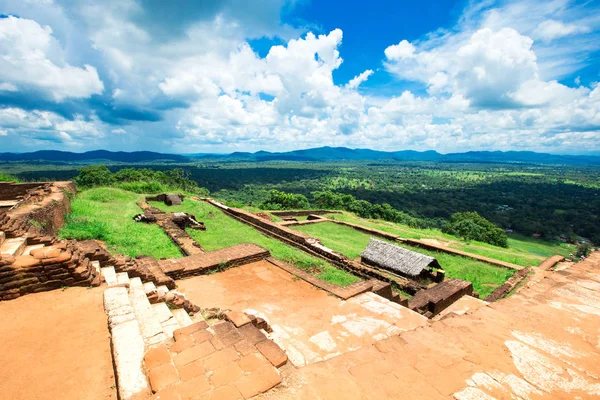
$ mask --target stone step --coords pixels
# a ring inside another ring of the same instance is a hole
[[[105,281],[109,287],[116,286],[118,281],[114,267],[105,267],[100,269]]]
[[[178,322],[181,327],[183,328],[191,325],[193,322],[191,318],[187,312],[182,308],[180,309],[175,309],[171,310],[172,313]]]
[[[2,244],[6,238],[6,236],[4,232],[2,231],[0,231],[0,245],[2,245]]]
[[[24,250],[22,255],[29,256],[27,255],[31,255],[31,251],[45,247],[45,245],[43,244],[39,244],[35,245],[32,245],[26,246]]]
[[[25,249],[27,245],[27,239],[21,237],[15,238],[5,239],[0,248],[0,254],[5,255],[14,256],[18,256],[22,255],[22,254]]]
[[[116,273],[117,283],[117,285],[122,286],[129,287],[130,283],[130,280],[127,272],[119,272],[121,273]]]
[[[148,385],[143,368],[143,359],[145,347],[139,324],[135,317],[126,287],[113,287],[104,290],[104,308],[109,320],[109,327],[111,334],[112,350],[120,399],[125,400],[141,396],[140,393],[147,393]]]
[[[163,328],[163,332],[167,337],[172,338],[173,336],[173,332],[181,327],[169,308],[165,302],[161,302],[151,305],[154,311]]]
[[[153,346],[159,344],[168,338],[163,332],[163,328],[153,309],[147,297],[142,283],[140,278],[138,277],[130,279],[129,297],[137,320],[139,324],[142,335],[147,346]]]
[[[162,297],[166,295],[169,291],[168,287],[166,285],[162,285],[157,287],[157,291],[159,295],[160,296]]]
[[[157,289],[154,283],[152,282],[145,282],[143,284],[146,295],[148,295],[156,291]]]
[[[91,261],[90,263],[92,266],[96,271],[97,275],[101,275],[101,271],[100,262],[98,261]]]

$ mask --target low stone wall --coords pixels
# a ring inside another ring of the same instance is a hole
[[[191,276],[206,274],[212,271],[219,271],[228,268],[262,260],[270,256],[269,251],[259,246],[252,244],[246,243],[214,251],[198,254],[183,258],[177,259],[158,260],[158,265],[165,274],[174,279],[178,279]]]
[[[333,210],[286,210],[284,211],[271,211],[270,213],[279,217],[307,216],[312,214],[314,215],[337,214],[341,211]]]
[[[438,284],[429,289],[423,290],[419,292],[408,301],[408,307],[412,310],[425,315],[430,318],[436,315],[452,304],[457,300],[464,295],[473,295],[473,290],[472,283],[458,279],[452,279]]]
[[[29,190],[24,198],[16,206],[5,212],[0,214],[0,231],[4,231],[8,237],[21,237],[25,236],[29,238],[29,243],[44,242],[50,243],[64,224],[65,218],[71,209],[69,196],[76,193],[75,185],[71,182],[57,182],[53,183],[41,183],[36,187]]]
[[[484,299],[489,302],[494,302],[501,299],[505,297],[520,283],[528,276],[531,270],[529,268],[525,268],[520,270],[515,273],[503,284],[498,287]]]
[[[297,277],[302,279],[307,282],[340,298],[346,300],[359,294],[372,291],[377,281],[375,279],[356,282],[345,287],[338,286],[325,282],[310,274],[288,263],[269,257],[267,261],[276,266]],[[385,285],[391,287],[390,283]]]
[[[257,216],[239,209],[229,207],[212,199],[206,198],[193,198],[194,200],[205,201],[220,209],[227,214],[236,219],[252,226],[267,235],[275,238],[290,245],[298,248],[312,255],[326,260],[331,263],[360,277],[369,280],[373,278],[387,283],[388,284],[392,283],[397,285],[409,293],[414,293],[423,288],[419,283],[408,280],[404,278],[392,275],[384,271],[379,271],[356,262],[349,259],[343,255],[332,250],[323,245],[315,238],[301,232],[290,229],[268,221],[263,220]]]
[[[470,258],[493,265],[515,270],[520,270],[526,267],[510,263],[474,254],[458,250],[443,246],[439,246],[416,239],[409,239],[403,238],[398,241],[406,244],[415,246],[435,251],[439,251],[459,256]]]
[[[183,254],[183,255],[188,256],[205,252],[201,245],[184,230],[179,227],[172,219],[172,214],[169,214],[155,207],[150,206],[147,202],[138,202],[137,205],[143,210],[145,214],[154,217],[158,226],[160,226],[167,235],[179,248]]]
[[[96,286],[101,283],[100,276],[89,260],[77,247],[75,243],[62,242],[51,246],[46,246],[39,249],[32,250],[30,255],[0,258],[0,300],[7,300],[14,299],[29,293],[34,293],[56,289],[67,286]]]
[[[341,225],[347,226],[366,233],[393,241],[397,241],[405,244],[419,247],[430,250],[443,252],[464,257],[470,258],[490,264],[515,270],[520,270],[525,267],[514,264],[462,251],[454,249],[444,246],[440,246],[417,239],[402,238],[398,235],[367,227],[342,221],[327,219],[331,222]]]
[[[537,268],[541,270],[549,270],[555,266],[556,264],[565,260],[565,257],[559,255],[555,255],[546,259],[539,264]]]

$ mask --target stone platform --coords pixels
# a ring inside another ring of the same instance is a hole
[[[462,315],[450,314],[428,326],[403,333],[341,356],[307,366],[286,377],[280,386],[260,397],[264,399],[432,399],[485,400],[519,398],[524,399],[591,399],[600,397],[600,252],[596,252],[586,260],[560,272],[546,271],[537,283],[528,285],[510,298],[486,305],[479,305]]]

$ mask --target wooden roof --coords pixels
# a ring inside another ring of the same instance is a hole
[[[432,267],[441,268],[436,258],[416,252],[376,239],[371,238],[370,242],[361,255],[362,259],[369,263],[391,271],[414,277],[418,276],[423,270],[431,266]]]

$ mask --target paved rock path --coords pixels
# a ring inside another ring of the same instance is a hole
[[[352,352],[295,370],[285,377],[281,385],[262,396],[277,399],[442,399],[455,398],[459,400],[482,399],[535,399],[539,398],[578,399],[600,398],[600,251],[586,260],[560,272],[540,271],[534,283],[528,285],[511,298],[479,308],[463,315],[450,315],[427,326],[403,333]]]
[[[192,303],[204,308],[217,307],[226,309],[239,310],[264,318],[272,328],[271,338],[286,351],[293,365],[302,366],[370,345],[376,341],[428,324],[426,317],[372,293],[364,293],[345,301],[320,290],[266,261],[260,261],[224,271],[217,274],[200,276],[178,281],[178,287]]]

